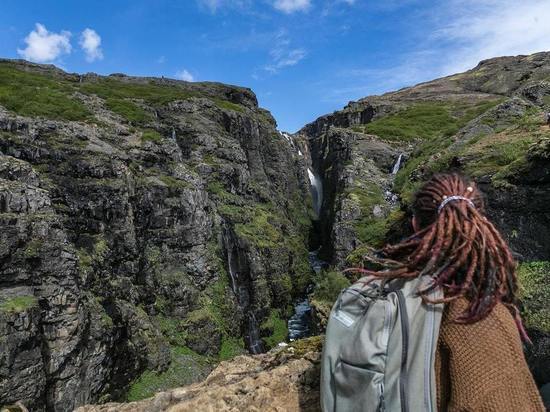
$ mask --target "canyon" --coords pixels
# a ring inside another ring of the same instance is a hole
[[[86,404],[106,404],[82,410],[117,410],[126,406],[107,402],[137,401],[126,410],[155,410],[207,405],[216,410],[254,409],[280,398],[280,408],[316,410],[320,340],[323,330],[335,293],[350,283],[340,269],[359,264],[369,249],[408,235],[413,192],[433,173],[451,170],[471,175],[486,195],[487,213],[504,234],[519,261],[523,318],[535,344],[525,353],[538,385],[550,383],[550,209],[550,130],[544,115],[550,111],[550,52],[485,60],[469,71],[382,95],[366,97],[311,122],[293,135],[279,131],[271,114],[260,107],[251,89],[208,82],[191,83],[161,78],[141,78],[122,75],[70,74],[54,67],[13,60],[0,61],[0,405],[20,401],[31,410],[69,411]],[[262,381],[269,388],[254,398],[254,380]],[[227,402],[228,393],[243,393]]]

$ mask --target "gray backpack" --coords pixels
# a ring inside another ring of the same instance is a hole
[[[360,412],[398,411],[409,412],[426,411],[431,412],[437,409],[434,365],[443,305],[424,304],[416,292],[428,284],[429,276],[408,280],[395,280],[388,282],[377,280],[365,285],[366,277],[341,292],[331,311],[327,327],[321,367],[321,405],[324,412]],[[428,296],[433,299],[443,296],[441,290],[433,289]]]

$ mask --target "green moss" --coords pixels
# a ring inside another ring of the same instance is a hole
[[[28,259],[34,259],[39,257],[40,255],[40,251],[42,247],[44,242],[43,241],[39,239],[35,239],[35,240],[30,241],[26,246],[24,250],[24,256]]]
[[[137,401],[151,397],[159,392],[193,383],[205,376],[212,367],[212,360],[196,353],[186,347],[173,347],[171,354],[171,362],[169,368],[163,372],[159,372],[148,370],[142,373],[139,378],[132,383],[127,394],[127,402]]]
[[[302,357],[308,353],[312,352],[317,353],[322,351],[324,340],[324,336],[319,335],[303,339],[300,339],[290,343],[286,350],[287,352],[291,350],[296,357]]]
[[[222,109],[235,111],[239,112],[243,112],[245,111],[243,106],[225,100],[219,99],[213,99],[213,100],[218,107]]]
[[[157,144],[161,144],[163,140],[163,139],[162,135],[155,130],[151,129],[146,129],[142,131],[141,141],[144,142],[150,141]]]
[[[431,139],[444,136],[448,137],[453,135],[468,122],[497,104],[501,100],[493,100],[476,103],[472,105],[468,103],[439,101],[416,103],[396,113],[376,120],[363,127],[364,131],[389,140],[408,141],[419,139]]]
[[[234,225],[235,231],[239,237],[245,239],[258,248],[275,248],[282,240],[282,233],[276,226],[278,222],[278,217],[270,209],[269,205],[256,204],[248,210],[248,221]]]
[[[342,273],[334,271],[323,271],[317,277],[313,294],[312,299],[332,304],[335,301],[342,289],[350,286],[350,282]]]
[[[361,212],[361,217],[354,222],[354,226],[359,240],[364,243],[375,245],[380,245],[383,241],[387,230],[385,218],[373,216],[373,208],[377,205],[382,205],[386,203],[381,188],[374,184],[361,182],[362,186],[355,186],[347,195],[350,199],[359,205]]]
[[[165,85],[159,84],[155,81],[143,82],[138,82],[127,79],[107,78],[99,78],[91,81],[87,80],[79,87],[83,93],[94,94],[104,99],[141,99],[153,106],[162,105],[177,100],[184,100],[199,95],[182,87],[184,86],[172,85]]]
[[[9,110],[24,116],[39,116],[52,119],[70,120],[74,121],[90,119],[91,115],[87,109],[78,101],[72,98],[74,87],[68,82],[50,75],[34,73],[18,69],[13,64],[2,62],[0,66],[0,104]]]
[[[243,338],[237,337],[223,336],[221,348],[219,354],[219,360],[222,361],[231,359],[239,355],[247,353],[244,348],[245,347],[244,343]]]
[[[190,184],[184,180],[178,179],[172,176],[166,175],[161,173],[158,177],[164,184],[170,188],[176,189],[187,188],[185,187],[190,187]]]
[[[261,325],[261,329],[263,333],[267,333],[270,334],[262,339],[268,348],[273,348],[279,343],[285,341],[288,335],[288,330],[286,322],[281,316],[279,310],[271,310],[269,316]]]
[[[518,269],[518,273],[520,285],[520,300],[522,304],[522,313],[525,324],[529,328],[535,329],[549,333],[550,329],[550,261],[538,261],[536,262],[522,263]]]
[[[133,102],[129,100],[125,100],[120,98],[107,98],[105,102],[108,109],[119,115],[130,122],[136,124],[143,124],[153,119],[152,115],[137,105]]]
[[[6,299],[0,302],[0,311],[4,312],[17,313],[25,311],[33,307],[38,307],[38,301],[36,297],[28,295],[24,295]]]

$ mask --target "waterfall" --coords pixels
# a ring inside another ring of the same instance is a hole
[[[263,346],[259,334],[258,323],[254,314],[251,310],[248,314],[248,334],[247,339],[249,346],[249,351],[253,354],[258,354],[263,352]]]
[[[311,189],[313,201],[313,207],[317,220],[320,218],[321,208],[322,207],[323,195],[322,181],[313,173],[311,169],[308,169],[308,174],[310,181],[311,185]]]
[[[173,140],[176,140],[176,133],[175,128],[172,128],[172,134],[171,136]]]
[[[401,153],[398,158],[396,162],[393,167],[392,172],[393,175],[397,174],[400,168],[403,156],[403,154]]]
[[[231,287],[237,301],[239,307],[246,318],[244,327],[245,331],[245,340],[250,352],[256,354],[263,352],[263,344],[260,337],[259,326],[252,307],[251,306],[251,298],[250,291],[251,285],[250,276],[246,269],[240,268],[240,264],[239,257],[232,234],[229,230],[225,229],[223,235],[223,241],[227,256],[227,262],[228,270],[231,281]]]

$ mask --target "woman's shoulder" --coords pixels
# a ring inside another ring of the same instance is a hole
[[[499,301],[487,316],[473,323],[460,323],[455,321],[467,310],[469,303],[466,298],[459,298],[446,305],[442,327],[443,331],[456,332],[464,337],[471,335],[473,339],[482,337],[486,339],[492,337],[499,340],[506,339],[520,345],[520,338],[514,318],[506,306]]]

